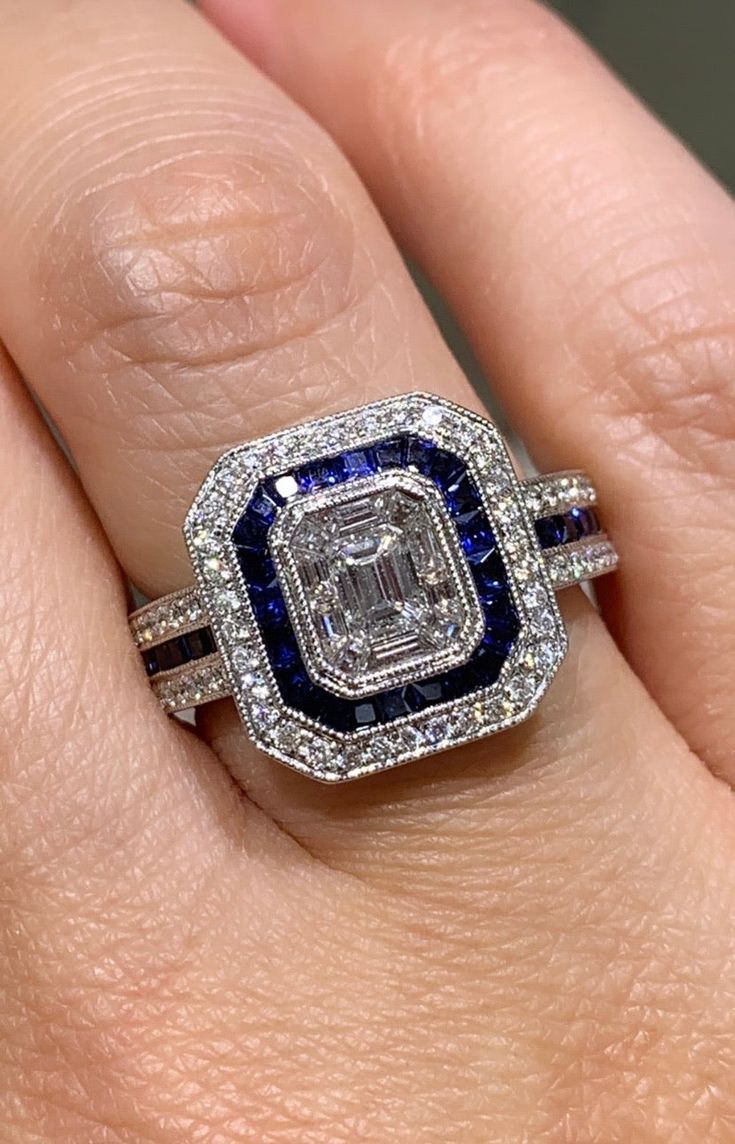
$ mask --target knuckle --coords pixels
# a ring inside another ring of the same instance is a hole
[[[622,362],[619,374],[630,390],[638,421],[667,443],[673,452],[690,460],[698,458],[711,472],[719,456],[733,475],[731,445],[735,429],[735,392],[731,381],[735,359],[735,321],[730,329],[705,325],[698,329],[665,331]]]
[[[352,304],[353,237],[350,216],[307,165],[294,159],[267,167],[232,156],[189,157],[163,169],[128,178],[85,199],[56,226],[53,236],[52,282],[44,293],[55,300],[50,332],[66,363],[79,371],[105,375],[130,367],[163,373],[183,367],[226,366],[287,343],[322,327]]]
[[[499,75],[515,80],[538,60],[548,69],[549,58],[561,58],[579,54],[580,46],[559,20],[532,0],[455,0],[454,4],[439,6],[427,16],[418,35],[412,30],[411,34],[393,41],[384,56],[383,65],[372,77],[372,101],[383,131],[393,132],[396,115],[413,126],[412,135],[417,145],[430,145],[432,136],[422,128],[427,116],[441,123],[451,110],[451,128],[453,132],[464,107],[473,109],[479,95],[487,99],[489,90],[500,95],[496,80]]]
[[[673,456],[699,468],[734,476],[731,445],[735,429],[735,312],[727,299],[711,290],[716,273],[699,259],[652,257],[630,275],[617,278],[576,313],[566,341],[581,347],[585,374],[599,387],[601,375],[609,377],[609,384],[601,386],[605,401],[627,420],[633,435],[660,440]],[[686,250],[686,236],[682,235],[680,249]]]

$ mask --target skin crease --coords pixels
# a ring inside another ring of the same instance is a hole
[[[549,464],[583,461],[572,417],[552,421],[552,386],[532,384],[534,344],[570,366],[560,409],[587,385],[595,442],[590,468],[610,485],[614,529],[626,559],[610,609],[622,650],[578,591],[564,596],[571,651],[538,716],[512,733],[342,789],[322,789],[255,755],[226,703],[203,711],[197,736],[158,711],[126,632],[124,572],[155,593],[181,586],[188,578],[177,526],[209,464],[227,445],[311,415],[421,385],[472,403],[369,198],[327,135],[180,2],[1,0],[0,97],[12,111],[0,125],[0,332],[11,356],[0,363],[0,609],[0,878],[0,1138],[85,1144],[425,1142],[596,1144],[735,1140],[732,868],[735,826],[731,792],[703,763],[723,769],[729,743],[717,672],[727,672],[730,630],[722,623],[712,675],[697,650],[721,612],[659,583],[671,560],[662,528],[645,544],[652,506],[621,516],[625,466],[639,463],[641,408],[649,409],[648,462],[663,462],[684,498],[721,513],[733,475],[708,421],[706,449],[682,385],[668,422],[666,387],[654,394],[622,369],[624,320],[601,304],[588,331],[572,294],[550,323],[544,315],[557,286],[523,273],[532,249],[546,260],[570,253],[559,234],[540,246],[530,207],[507,228],[516,170],[510,146],[483,203],[467,178],[476,242],[494,211],[512,240],[495,248],[509,300],[496,285],[482,294],[502,392],[533,438],[534,407],[546,425]],[[665,194],[687,202],[687,222],[672,235],[671,265],[689,276],[692,244],[707,251],[681,289],[723,347],[728,339],[708,245],[713,210],[724,249],[734,225],[721,197],[546,14],[527,4],[436,2],[425,8],[436,35],[450,18],[468,46],[481,28],[501,93],[522,49],[526,72],[559,91],[559,66],[632,152],[639,131],[666,177],[645,179],[646,203]],[[274,4],[248,24],[248,5],[210,1],[206,7],[340,137],[394,225],[416,246],[425,227],[408,226],[391,156],[363,157],[348,70],[298,58],[300,12],[334,34],[314,37],[339,55],[344,29],[334,3]],[[424,251],[474,334],[481,324],[480,302],[469,305],[485,256],[455,257],[461,235],[447,188],[416,163],[400,122],[393,127],[408,186],[419,169],[445,252]],[[709,705],[714,732],[693,724],[646,631],[637,646],[623,635],[636,599],[651,596],[665,621],[656,636]],[[711,590],[733,533],[719,526],[717,546],[685,553],[694,580]],[[73,477],[22,387],[16,365],[62,429],[80,474]],[[390,21],[376,0],[356,6],[366,61]],[[702,415],[727,425],[729,392],[693,366],[693,409],[704,386],[716,408]],[[334,71],[345,91],[337,119],[319,96],[319,78]],[[506,95],[534,123],[540,113],[534,84]],[[595,394],[574,362],[610,362]],[[404,0],[390,7],[406,36],[418,9]],[[599,227],[599,265],[613,271],[606,227]],[[423,121],[429,134],[442,107],[439,88]],[[514,338],[520,305],[534,335]],[[613,144],[604,177],[623,157]]]

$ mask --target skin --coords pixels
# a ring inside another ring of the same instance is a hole
[[[733,743],[735,431],[735,215],[727,197],[550,14],[522,0],[205,0],[202,9],[237,48],[181,0],[0,0],[0,169],[0,491],[0,703],[0,1134],[5,1141],[98,1144],[420,1142],[592,1144],[735,1141],[735,1028]],[[255,754],[227,703],[202,710],[196,735],[159,712],[126,631],[125,575],[154,595],[189,581],[179,523],[209,465],[229,445],[305,418],[417,387],[476,404],[407,275],[383,219],[452,303],[505,406],[543,467],[586,466],[597,482],[623,564],[595,612],[578,590],[564,595],[571,650],[538,715],[517,731],[341,789],[318,787]],[[52,442],[21,375],[59,426],[76,464],[76,475]]]

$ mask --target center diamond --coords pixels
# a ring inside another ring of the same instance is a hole
[[[441,494],[430,481],[410,473],[391,472],[381,476],[354,480],[338,487],[293,500],[283,511],[272,531],[271,549],[309,674],[330,690],[351,697],[370,694],[392,684],[410,682],[466,662],[483,634],[484,620],[455,529],[446,512]]]

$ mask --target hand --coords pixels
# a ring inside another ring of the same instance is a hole
[[[735,610],[733,606],[735,213],[726,196],[551,15],[522,0],[207,0],[204,9],[313,119],[179,0],[1,0],[0,333],[8,349],[0,390],[2,661],[0,1136],[11,1141],[308,1144],[404,1141],[715,1144],[735,1139],[734,858]],[[582,466],[593,474],[623,563],[597,614],[577,590],[564,597],[571,651],[539,713],[521,729],[345,788],[322,788],[253,752],[228,702],[204,710],[199,738],[158,710],[128,635],[122,571],[151,596],[183,586],[191,577],[178,528],[204,473],[227,446],[305,418],[406,389],[429,388],[470,405],[473,400],[359,180],[316,119],[350,158],[394,234],[449,299],[507,409],[543,468]],[[61,429],[79,470],[78,484],[19,382],[16,367]],[[228,763],[246,776],[244,796],[228,776]]]

